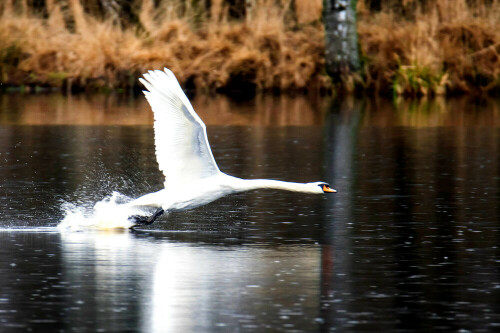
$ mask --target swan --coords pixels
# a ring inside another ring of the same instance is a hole
[[[152,216],[132,216],[135,226],[152,224],[161,214],[170,212],[190,209],[207,204],[229,194],[258,189],[274,189],[316,194],[337,192],[324,182],[298,183],[264,179],[242,179],[228,175],[220,171],[213,156],[207,137],[206,126],[194,110],[172,71],[164,67],[164,71],[154,70],[144,74],[139,80],[148,89],[143,92],[154,114],[154,125],[155,151],[158,164],[165,177],[164,189],[156,192],[147,194],[127,203],[128,207],[147,206],[157,208]]]

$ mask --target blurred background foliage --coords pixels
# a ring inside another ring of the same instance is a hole
[[[356,7],[360,68],[336,83],[325,72],[325,32],[323,24],[323,5],[337,0],[285,0],[5,0],[0,5],[0,77],[3,87],[22,86],[31,89],[50,87],[69,92],[82,91],[130,91],[138,88],[136,77],[146,70],[167,67],[172,69],[186,88],[206,92],[254,92],[258,91],[328,93],[341,88],[348,91],[414,96],[471,93],[500,93],[500,6],[498,0],[352,0]]]

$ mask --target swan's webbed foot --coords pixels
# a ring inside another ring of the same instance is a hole
[[[155,212],[154,214],[149,217],[138,215],[131,216],[131,219],[133,219],[135,223],[134,225],[129,228],[133,229],[138,226],[145,225],[149,225],[153,223],[160,216],[165,212],[162,208],[158,208]]]

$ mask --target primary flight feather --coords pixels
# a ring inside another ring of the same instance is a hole
[[[228,194],[263,188],[269,188],[308,193],[326,193],[335,192],[326,182],[298,183],[261,179],[246,180],[227,175],[219,170],[211,151],[207,136],[206,126],[196,113],[173,73],[166,67],[163,71],[157,70],[148,72],[139,80],[147,89],[144,93],[153,111],[155,120],[154,125],[156,156],[159,167],[165,177],[165,189],[145,195],[128,203],[129,206],[147,206],[156,207],[157,211],[151,217],[134,216],[136,224],[151,224],[164,212],[194,208],[208,203]]]

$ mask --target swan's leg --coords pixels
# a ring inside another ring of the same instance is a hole
[[[131,217],[135,219],[136,224],[131,227],[131,229],[132,229],[137,226],[142,225],[149,225],[153,223],[156,219],[164,213],[164,211],[162,208],[158,208],[155,212],[154,214],[147,218],[148,217],[140,216],[136,215]]]
[[[153,215],[148,218],[147,223],[148,225],[153,223],[156,219],[164,213],[164,210],[162,208],[158,208]]]

